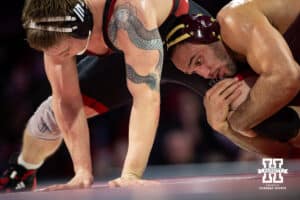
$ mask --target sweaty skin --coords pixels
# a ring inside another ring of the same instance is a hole
[[[160,6],[161,2],[157,0],[152,1],[148,0],[144,1],[132,0],[134,1],[118,0],[115,5],[112,17],[109,23],[109,36],[115,46],[124,53],[127,72],[127,86],[133,98],[133,103],[131,111],[129,130],[129,145],[121,177],[111,182],[110,186],[126,186],[134,184],[144,184],[149,182],[140,179],[145,169],[152,146],[159,118],[160,106],[160,81],[163,57],[163,46],[158,29],[167,17],[172,7],[172,0],[168,0],[164,2],[164,7]],[[103,38],[102,31],[102,16],[105,0],[86,0],[87,3],[93,15],[94,25],[89,44],[86,39],[80,40],[73,38],[66,38],[56,45],[44,51],[45,63],[47,76],[51,84],[53,100],[52,105],[57,122],[69,151],[74,165],[75,176],[66,184],[50,186],[45,190],[69,189],[74,188],[89,187],[93,181],[89,143],[89,133],[80,92],[75,57],[88,43],[88,50],[97,54],[101,55],[105,54],[108,50]]]
[[[128,50],[124,52],[127,74],[127,86],[133,97],[133,102],[130,119],[129,132],[129,147],[121,177],[110,182],[110,186],[117,186],[128,185],[128,180],[135,180],[141,177],[145,169],[152,146],[159,118],[160,96],[159,89],[162,65],[162,57],[163,45],[158,30],[155,18],[151,17],[143,18],[139,17],[142,11],[137,9],[136,5],[123,1],[116,6],[112,21],[109,25],[112,32],[109,33],[112,41],[117,48]],[[136,59],[144,54],[144,59]],[[147,10],[152,10],[151,8]]]
[[[116,10],[115,14],[112,19],[111,23],[109,25],[109,34],[113,43],[116,43],[116,36],[118,30],[123,30],[127,31],[129,36],[130,40],[137,48],[145,50],[157,50],[159,53],[159,60],[156,66],[156,70],[160,73],[162,68],[163,56],[163,47],[159,32],[157,28],[152,30],[147,30],[139,19],[135,15],[134,9],[129,4],[119,6]],[[137,84],[145,83],[152,89],[158,90],[158,77],[154,72],[144,76],[140,75],[136,72],[132,66],[126,63],[127,78],[133,82]]]
[[[178,69],[188,74],[195,73],[207,79],[211,79],[231,77],[238,72],[238,66],[236,66],[234,61],[248,63],[250,66],[259,76],[248,97],[236,111],[232,114],[228,120],[233,130],[240,133],[245,136],[254,137],[255,135],[252,128],[275,113],[290,102],[299,93],[300,87],[300,67],[294,58],[290,49],[283,35],[299,15],[300,11],[300,1],[296,0],[246,0],[242,1],[238,0],[233,0],[218,13],[217,18],[220,25],[221,35],[222,40],[209,44],[201,44],[186,42],[176,45],[173,52],[172,60]]]
[[[204,103],[206,111],[208,123],[217,131],[222,134],[229,139],[234,143],[240,147],[248,151],[256,153],[261,156],[281,157],[288,158],[300,158],[300,133],[294,138],[284,143],[273,140],[269,138],[263,137],[259,135],[257,137],[251,138],[242,135],[232,130],[228,123],[227,119],[229,115],[234,113],[237,108],[247,99],[247,95],[249,95],[251,84],[250,86],[244,81],[239,81],[236,79],[224,79],[216,84],[210,89],[207,92],[204,99]],[[298,111],[298,115],[299,113],[300,107],[293,107],[294,110]]]
[[[295,61],[287,44],[282,36],[289,26],[296,18],[299,14],[300,10],[300,1],[294,0],[279,0],[275,2],[271,0],[254,0],[250,1],[246,0],[242,1],[234,0],[223,8],[219,13],[217,18],[220,23],[222,39],[233,51],[245,56],[247,61],[255,72],[260,75],[250,92],[249,98],[233,113],[229,119],[230,126],[236,131],[244,135],[251,135],[251,129],[264,120],[286,105],[299,93],[300,87],[300,65]]]

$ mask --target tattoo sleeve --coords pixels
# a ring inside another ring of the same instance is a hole
[[[120,30],[125,30],[127,33],[129,38],[133,45],[142,50],[156,50],[159,54],[159,58],[155,68],[155,72],[150,73],[147,75],[143,76],[139,74],[134,70],[134,66],[132,66],[127,63],[126,64],[127,78],[133,82],[137,84],[147,84],[150,89],[154,90],[158,90],[159,88],[160,75],[162,70],[163,60],[163,44],[159,32],[157,28],[151,30],[147,30],[141,21],[137,16],[136,12],[133,6],[128,3],[117,6],[111,21],[108,27],[108,33],[110,38],[112,42],[116,45],[117,32]]]

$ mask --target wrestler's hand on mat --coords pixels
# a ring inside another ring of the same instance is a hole
[[[127,175],[123,175],[120,177],[111,181],[109,181],[109,187],[127,187],[140,186],[157,185],[160,183],[157,181],[150,180],[146,180],[140,179],[141,178],[136,175],[132,174],[125,174]]]
[[[38,190],[41,191],[50,191],[61,190],[78,189],[88,188],[92,185],[93,181],[93,177],[91,173],[90,172],[80,171],[82,172],[77,172],[73,178],[67,183],[66,184],[62,184],[52,185],[44,189]]]
[[[231,78],[229,79],[225,79],[219,82],[206,92],[204,99],[204,105],[206,110],[206,114],[208,122],[213,129],[223,134],[225,134],[229,127],[229,125],[227,121],[227,118],[229,114],[230,108],[231,103],[235,101],[241,94],[241,92],[240,88],[242,84],[237,78]]]

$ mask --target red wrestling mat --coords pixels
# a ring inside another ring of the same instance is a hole
[[[282,174],[283,179],[283,183],[262,183],[263,174],[259,174],[255,173],[251,174],[243,174],[207,176],[199,176],[183,178],[155,179],[160,181],[162,184],[151,186],[142,186],[134,188],[109,188],[105,183],[95,183],[90,189],[80,190],[71,190],[48,192],[29,192],[5,194],[0,195],[0,200],[36,200],[40,199],[45,200],[64,200],[68,199],[73,200],[98,200],[102,199],[107,200],[140,200],[186,200],[200,200],[217,199],[219,200],[226,199],[230,200],[235,199],[247,199],[252,200],[261,199],[284,200],[295,199],[300,200],[300,173],[299,162],[298,162],[287,165],[293,169],[288,169],[288,174]],[[229,169],[223,168],[225,173],[228,173]],[[251,165],[246,171],[252,171]],[[204,167],[199,164],[199,168]],[[209,165],[205,165],[205,167],[209,167]]]

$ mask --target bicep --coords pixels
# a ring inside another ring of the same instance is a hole
[[[110,38],[117,47],[124,52],[125,58],[127,77],[127,84],[129,89],[133,96],[137,93],[147,90],[158,91],[163,61],[163,46],[157,26],[156,21],[154,17],[150,17],[143,13],[140,8],[129,3],[125,3],[117,6],[109,26],[109,30]]]
[[[294,66],[294,61],[292,55],[288,46],[281,34],[275,29],[264,14],[258,10],[253,8],[230,9],[226,8],[220,13],[218,20],[220,18],[222,36],[224,41],[230,48],[239,53],[246,56],[248,62],[254,71],[260,74],[269,75],[279,71],[281,72],[290,71]]]

